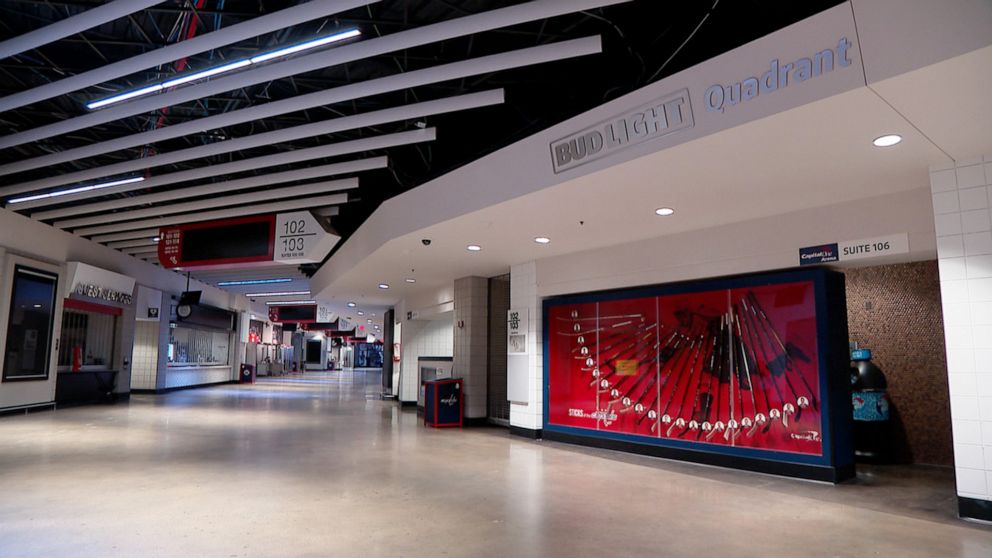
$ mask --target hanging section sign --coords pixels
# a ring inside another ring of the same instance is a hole
[[[158,248],[159,261],[165,268],[178,269],[239,266],[278,263],[292,265],[320,262],[341,237],[327,230],[309,211],[291,212],[185,224],[160,229]]]

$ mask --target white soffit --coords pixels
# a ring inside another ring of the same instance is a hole
[[[432,141],[436,138],[436,128],[427,128],[354,140],[260,157],[249,158],[238,161],[156,176],[140,183],[140,189],[149,189],[156,186],[223,175],[309,160],[417,143]],[[9,208],[19,210],[91,198],[127,190],[117,187],[113,187],[62,196],[57,198],[42,199],[17,204]],[[134,185],[125,185],[130,190],[138,189]]]
[[[110,140],[7,164],[0,166],[0,175],[4,175],[174,138],[206,130],[217,129],[240,123],[267,118],[307,109],[419,86],[569,58],[599,53],[602,49],[599,37],[588,37],[505,52],[365,81],[262,104]]]
[[[276,188],[255,192],[212,198],[196,201],[164,205],[128,211],[121,211],[74,219],[54,222],[55,227],[66,229],[112,222],[139,219],[177,213],[183,213],[284,198],[288,198],[353,189],[359,188],[359,182],[357,178],[319,182],[297,186]]]
[[[992,45],[927,67],[871,84],[871,88],[875,91],[953,158],[960,161],[992,153],[992,81]]]
[[[92,240],[99,242],[131,238],[152,237],[157,235],[158,228],[178,224],[213,220],[283,211],[344,204],[349,200],[347,194],[332,194],[257,205],[243,206],[235,208],[186,214],[168,217],[107,225],[76,230],[74,234],[81,236],[93,236]],[[123,234],[131,231],[135,236],[116,238],[103,237],[109,233]],[[145,234],[149,230],[156,231],[151,235]]]
[[[141,97],[81,116],[0,137],[0,148],[6,148],[59,135],[208,96],[327,67],[355,61],[378,55],[508,26],[589,9],[627,2],[631,0],[536,0],[525,3],[442,22],[355,43],[267,65],[149,97]]]
[[[134,13],[159,3],[164,0],[115,0],[43,27],[4,41],[0,43],[0,60],[44,45]]]
[[[31,217],[38,220],[54,219],[74,215],[121,209],[139,205],[169,202],[200,196],[205,196],[275,184],[384,168],[388,167],[388,158],[383,156],[269,174],[240,179],[224,181],[199,186],[130,197],[85,205],[75,206],[42,212],[32,213]]]
[[[256,134],[158,154],[33,181],[2,189],[6,195],[10,195],[146,169],[243,150],[388,123],[500,104],[504,101],[503,89],[497,89],[418,103],[348,116]]]
[[[146,69],[225,46],[250,38],[361,6],[375,3],[380,0],[311,0],[311,1],[185,40],[85,72],[0,98],[0,112],[7,111],[105,82]]]

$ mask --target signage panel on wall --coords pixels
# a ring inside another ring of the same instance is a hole
[[[799,265],[808,265],[841,261],[849,261],[874,258],[890,255],[909,253],[908,233],[900,233],[879,237],[800,248],[799,253]]]
[[[67,262],[67,274],[69,279],[67,283],[68,291],[66,297],[72,294],[128,305],[132,304],[135,285],[135,280],[127,276],[80,262]]]
[[[694,124],[688,91],[683,89],[664,96],[646,105],[616,116],[551,143],[551,150],[554,173],[559,173],[606,156],[625,148],[682,130],[692,128]]]
[[[826,333],[826,270],[706,283],[698,288],[684,285],[647,291],[570,296],[545,301],[545,429],[583,436],[604,437],[631,442],[746,457],[763,461],[787,461],[828,467],[848,456],[832,454],[829,436],[838,430],[830,405],[845,399],[827,367],[827,353],[838,341]]]
[[[507,331],[507,354],[527,354],[527,334],[529,330],[529,318],[528,309],[524,308],[522,309],[512,309],[508,310]]]
[[[159,261],[166,268],[197,268],[266,263],[276,262],[291,265],[320,262],[341,237],[327,231],[309,211],[292,212],[185,224],[160,229],[158,248]]]

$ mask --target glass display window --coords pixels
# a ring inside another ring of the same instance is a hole
[[[46,380],[49,376],[50,350],[53,337],[53,332],[58,275],[42,271],[18,264],[14,269],[6,335],[5,353],[3,367],[3,381]]]
[[[170,329],[170,339],[168,353],[168,366],[172,367],[195,366],[217,366],[230,364],[230,333],[228,332],[178,326]]]

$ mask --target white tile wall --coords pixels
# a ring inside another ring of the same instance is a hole
[[[453,325],[452,314],[448,314],[444,319],[427,321],[415,320],[404,322],[402,332],[402,353],[399,389],[399,397],[401,401],[410,402],[417,402],[419,390],[419,370],[416,359],[421,356],[453,356]]]
[[[529,327],[527,345],[529,400],[527,404],[511,403],[510,414],[510,425],[535,430],[543,428],[543,350],[542,305],[537,293],[537,274],[535,262],[529,262],[511,267],[511,308],[527,308],[529,315]]]
[[[992,193],[992,155],[983,159],[960,162],[951,169],[930,169],[944,319],[957,486],[959,495],[992,501],[992,231],[992,217],[989,210]]]
[[[159,322],[143,321],[135,321],[135,337],[131,361],[131,389],[156,389],[156,384],[158,360]]]

